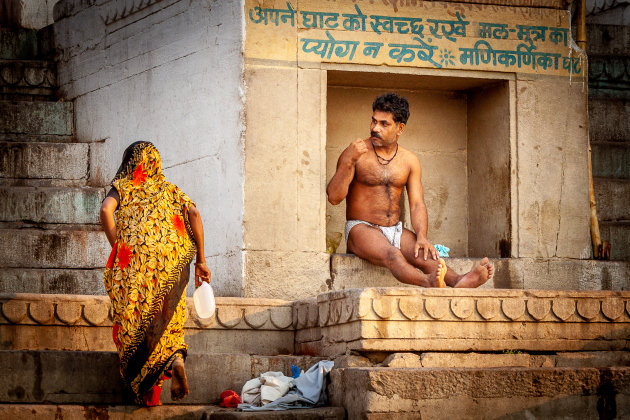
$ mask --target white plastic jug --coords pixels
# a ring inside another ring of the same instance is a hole
[[[209,318],[214,315],[216,306],[213,291],[210,285],[206,282],[202,282],[202,285],[196,289],[193,295],[194,306],[199,317],[203,319],[205,318]]]

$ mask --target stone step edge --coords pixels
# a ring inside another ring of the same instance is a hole
[[[411,368],[497,368],[506,367],[543,368],[568,368],[591,367],[597,368],[614,367],[630,367],[630,352],[624,351],[585,351],[548,353],[544,354],[537,353],[496,351],[492,352],[403,352],[389,353],[382,361],[378,362],[385,355],[380,353],[363,355],[357,354],[334,356],[335,368],[370,367]]]
[[[1,351],[0,356],[0,365],[7,380],[0,382],[0,405],[6,403],[16,403],[95,404],[125,404],[129,402],[123,389],[119,366],[120,366],[118,352],[85,352],[81,353],[58,351]],[[290,374],[293,365],[297,365],[302,371],[310,368],[323,359],[307,356],[278,357],[274,356],[253,356],[246,353],[228,354],[218,352],[213,354],[200,354],[190,353],[186,359],[188,383],[190,388],[190,394],[184,402],[188,404],[216,404],[222,391],[230,389],[240,392],[247,381],[269,371],[279,371],[286,375]],[[170,402],[170,389],[171,381],[167,381],[162,391],[161,399],[165,403]],[[75,372],[78,376],[66,375],[69,371]]]
[[[422,418],[507,418],[511,419],[534,418],[628,418],[628,403],[630,395],[630,368],[580,369],[554,368],[528,369],[519,368],[507,369],[432,369],[421,371],[412,369],[364,368],[335,369],[331,373],[331,384],[328,389],[331,405],[344,405],[351,419],[375,419],[418,418],[417,413],[422,412]],[[599,417],[600,402],[613,405],[616,414]]]
[[[50,325],[78,327],[99,327],[112,325],[111,302],[109,296],[87,295],[46,295],[31,293],[0,293],[0,324],[34,325],[45,326]],[[271,299],[224,297],[215,297],[217,309],[214,316],[207,319],[200,319],[195,311],[193,297],[187,297],[187,307],[188,315],[185,328],[241,330],[258,330],[294,331],[293,302],[279,299]]]
[[[596,139],[592,139],[591,142],[591,146],[612,146],[619,147],[630,148],[630,140],[626,139],[613,140],[601,141],[597,141]]]
[[[26,133],[0,133],[0,142],[13,143],[82,143],[73,135],[66,135],[44,134],[39,135]],[[41,103],[46,101],[37,101]]]
[[[357,354],[341,355],[330,357],[299,354],[255,354],[243,352],[231,352],[217,351],[210,352],[201,351],[193,345],[189,345],[188,356],[205,359],[225,358],[226,362],[231,358],[249,357],[255,365],[260,366],[264,361],[271,362],[286,375],[290,374],[290,365],[295,364],[303,370],[323,359],[334,361],[334,369],[368,368],[413,369],[421,370],[442,369],[458,370],[463,369],[510,369],[514,368],[533,369],[581,369],[630,368],[630,351],[592,351],[558,352],[554,354],[544,354],[521,352],[512,353],[498,352],[434,352],[430,351],[414,353],[406,352],[389,352],[384,354],[378,353],[369,356],[380,360],[385,356],[382,362],[371,361],[369,357]],[[117,352],[113,350],[101,350],[97,351],[77,350],[28,349],[0,350],[0,357],[5,354],[15,353],[20,354],[58,355],[78,360],[83,356],[91,356],[98,355],[117,360]],[[252,375],[258,375],[263,372],[254,371]]]
[[[32,418],[61,418],[65,419],[76,418],[105,418],[113,420],[120,420],[132,418],[141,418],[145,420],[159,420],[175,418],[180,419],[220,420],[247,419],[297,420],[301,418],[312,420],[320,419],[325,420],[342,420],[346,417],[345,408],[329,406],[305,409],[296,409],[281,411],[266,411],[250,412],[240,411],[235,408],[226,408],[215,405],[200,405],[172,404],[166,403],[161,406],[148,408],[131,405],[102,405],[80,404],[12,404],[0,404],[0,418],[11,418],[15,419]]]
[[[405,390],[407,394],[413,393],[415,399],[430,398],[448,398],[456,396],[473,394],[478,398],[497,398],[503,396],[548,396],[576,394],[581,395],[597,395],[600,383],[608,382],[617,386],[616,393],[630,395],[630,367],[594,368],[524,368],[520,367],[506,368],[425,368],[421,369],[370,367],[332,369],[331,374],[333,388],[328,390],[332,396],[341,395],[336,388],[346,378],[351,380],[345,390],[360,393],[368,390],[381,392],[388,388],[392,389],[400,384],[409,383],[409,387]],[[505,385],[511,383],[519,383],[523,387],[516,389]],[[363,384],[364,388],[357,387],[357,384]],[[592,380],[579,381],[584,378]],[[375,387],[373,381],[378,381]]]

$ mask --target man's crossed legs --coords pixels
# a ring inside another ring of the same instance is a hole
[[[398,280],[404,283],[425,287],[442,287],[447,286],[461,288],[475,288],[483,284],[494,275],[494,266],[485,258],[476,263],[472,270],[464,275],[460,275],[447,267],[443,259],[434,260],[430,259],[424,260],[422,251],[417,258],[413,255],[416,241],[416,235],[407,229],[403,228],[400,240],[400,249],[392,245],[378,227],[362,223],[356,225],[350,230],[347,241],[347,247],[350,252],[379,266],[387,267]]]

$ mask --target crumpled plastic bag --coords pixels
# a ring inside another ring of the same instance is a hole
[[[306,372],[302,372],[299,377],[295,379],[291,389],[283,396],[269,403],[259,406],[253,404],[249,404],[244,401],[237,407],[243,411],[276,410],[286,410],[296,408],[316,407],[327,403],[326,387],[328,382],[327,378],[334,365],[333,361],[324,360],[319,362],[311,367]]]
[[[250,404],[258,406],[270,403],[283,396],[292,388],[294,379],[286,376],[279,372],[265,372],[258,378],[251,379],[245,383],[242,390],[241,397],[243,404]]]

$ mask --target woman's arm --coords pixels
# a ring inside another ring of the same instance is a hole
[[[190,206],[188,210],[189,221],[197,247],[197,256],[195,266],[195,283],[196,287],[200,286],[202,281],[210,282],[211,273],[205,262],[204,249],[204,235],[202,222],[199,211],[197,210],[195,206]]]
[[[100,219],[101,225],[111,246],[115,244],[117,235],[116,228],[116,223],[114,217],[114,213],[118,205],[119,200],[117,199],[118,195],[117,190],[113,189],[108,195],[103,202],[100,211]]]

